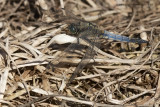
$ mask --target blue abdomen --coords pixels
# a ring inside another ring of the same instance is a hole
[[[103,36],[107,37],[109,39],[118,41],[127,42],[140,43],[147,43],[149,42],[141,39],[133,38],[131,38],[124,36],[114,34],[107,31],[104,31],[104,32]]]

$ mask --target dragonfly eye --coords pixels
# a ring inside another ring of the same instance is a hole
[[[70,24],[68,28],[70,32],[75,34],[75,32],[76,34],[78,30],[77,29],[75,25],[71,24],[71,26]]]

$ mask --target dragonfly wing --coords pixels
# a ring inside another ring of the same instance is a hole
[[[69,83],[72,82],[77,75],[77,74],[81,73],[82,70],[90,60],[94,57],[95,53],[94,46],[98,47],[98,36],[94,33],[98,33],[97,34],[99,33],[94,31],[99,31],[95,29],[95,26],[92,26],[94,25],[88,22],[78,18],[71,12],[67,10],[65,10],[67,16],[63,17],[66,19],[64,21],[66,22],[73,23],[72,29],[71,30],[79,29],[78,30],[78,32],[74,32],[79,34],[79,37],[78,38],[82,39],[87,43],[91,45],[88,45],[88,49],[87,50],[85,49],[83,50],[86,50],[85,55],[83,57],[81,61],[78,65],[74,71],[74,72],[69,81]],[[72,44],[63,52],[62,53],[59,57],[60,58],[56,58],[53,63],[54,65],[60,63],[66,56],[71,54],[75,52],[75,50],[79,48],[80,47],[80,43],[79,45],[77,40],[77,44]]]
[[[99,41],[98,36],[94,35],[94,37],[93,34],[88,34],[89,33],[85,34],[85,32],[81,33],[83,34],[79,34],[84,36],[81,37],[86,37],[86,36],[83,35],[87,35],[87,37],[90,36],[88,35],[93,35],[91,36],[89,37],[93,37],[92,40],[87,41],[89,40],[87,39],[89,38],[84,39],[86,38],[82,39],[86,41],[86,42],[90,42],[89,43],[90,45],[86,51],[85,55],[84,56],[79,64],[74,71],[74,72],[70,78],[69,83],[70,83],[75,79],[77,75],[81,73],[83,68],[88,64],[86,63],[90,63],[88,62],[93,58],[96,53],[96,50],[94,50],[94,46],[98,47],[97,48],[97,50],[100,46],[100,42],[99,44],[98,39]]]
[[[84,42],[85,41],[87,44],[88,48],[86,51],[86,46],[81,46],[83,45],[79,42],[82,42],[77,40],[77,43],[73,43],[69,45],[66,49],[53,60],[52,61],[51,63],[55,66],[53,67],[58,67],[63,61],[63,60],[69,56],[73,56],[71,55],[77,52],[75,51],[81,49],[84,50],[85,50],[85,54],[82,59],[80,63],[78,65],[74,71],[74,72],[69,81],[70,82],[72,82],[76,76],[78,74],[79,74],[89,61],[94,57],[95,53],[94,46],[99,47],[98,42],[97,43],[98,39],[98,37],[97,36],[93,36],[94,35],[90,33],[87,31],[83,31],[85,32],[81,32],[78,37],[80,41],[82,38]],[[89,36],[91,37],[89,38],[88,36]],[[92,35],[92,37],[91,36],[90,35]],[[92,40],[90,39],[92,38]]]

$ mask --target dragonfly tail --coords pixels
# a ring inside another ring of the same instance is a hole
[[[103,36],[107,37],[107,39],[115,40],[118,41],[127,42],[140,43],[138,44],[144,43],[148,43],[148,41],[140,39],[132,38],[131,39],[128,37],[114,34],[107,31],[104,31],[104,32]]]

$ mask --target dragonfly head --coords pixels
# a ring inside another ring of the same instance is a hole
[[[70,24],[68,27],[69,31],[74,34],[78,33],[78,29],[76,25],[74,24]]]

